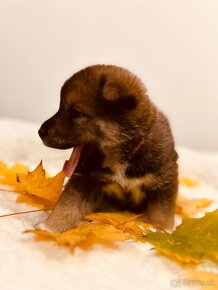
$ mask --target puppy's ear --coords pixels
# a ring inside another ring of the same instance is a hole
[[[107,104],[112,106],[116,106],[122,110],[129,109],[129,110],[135,108],[137,103],[136,100],[135,96],[133,94],[129,94],[126,89],[122,87],[122,85],[111,81],[107,81],[106,77],[104,74],[101,78],[101,84],[103,97]]]
[[[121,94],[120,90],[115,84],[111,83],[105,83],[104,87],[103,88],[103,95],[104,99],[110,102],[110,101],[114,102],[114,101],[118,100]]]

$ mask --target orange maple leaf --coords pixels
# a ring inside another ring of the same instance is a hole
[[[51,241],[55,242],[59,245],[68,247],[72,250],[77,247],[79,247],[86,250],[91,248],[95,244],[100,244],[109,247],[115,247],[117,241],[123,241],[131,239],[139,240],[146,235],[148,229],[152,226],[136,219],[142,215],[137,215],[133,213],[127,212],[113,212],[105,213],[94,213],[87,215],[84,219],[90,221],[86,222],[75,228],[60,234],[53,233],[45,230],[29,230],[25,232],[30,233],[36,234],[35,235],[36,240]]]
[[[176,207],[176,213],[177,213],[183,216],[189,216],[195,214],[201,210],[202,209],[208,206],[212,203],[212,201],[207,199],[188,199],[181,195],[178,195]]]
[[[65,246],[73,250],[77,247],[87,250],[91,248],[95,243],[101,244],[108,247],[112,247],[116,246],[115,242],[120,241],[124,241],[130,239],[131,237],[130,233],[125,233],[121,230],[116,228],[110,224],[92,223],[84,223],[78,227],[65,232],[60,234],[56,233],[49,232],[44,230],[29,230],[24,232],[29,233],[34,233],[37,240],[48,241],[52,241],[57,243],[58,245]]]
[[[192,188],[197,186],[198,184],[199,186],[199,182],[198,181],[188,177],[180,177],[179,181],[180,185],[183,185],[189,188]]]
[[[27,231],[35,234],[37,239],[42,240],[50,240],[56,242],[57,244],[66,246],[72,249],[79,247],[84,249],[88,249],[94,244],[99,243],[108,246],[115,246],[117,241],[124,241],[132,238],[138,240],[144,241],[149,229],[150,225],[138,220],[139,215],[127,212],[110,212],[106,213],[93,213],[85,217],[84,219],[89,221],[76,228],[61,234],[57,234],[40,230],[33,230]],[[42,161],[33,172],[28,172],[27,168],[21,164],[17,164],[11,168],[9,168],[4,164],[0,162],[0,183],[10,185],[13,189],[19,193],[17,201],[24,202],[42,209],[46,209],[54,207],[62,191],[65,176],[63,171],[62,171],[52,178],[48,178],[45,171],[42,166]],[[180,197],[177,202],[177,213],[184,215],[189,215],[195,213],[200,209],[209,205],[211,201],[204,199],[189,200],[181,196]],[[195,183],[185,180],[186,186],[193,187]],[[161,234],[159,231],[153,238]],[[212,235],[212,231],[205,236]],[[164,240],[163,242],[163,251],[164,253]]]
[[[25,175],[23,174],[17,174],[17,181],[15,185],[15,189],[19,194],[17,201],[20,202],[24,202],[30,205],[35,206],[39,208],[49,208],[47,207],[53,208],[57,201],[62,191],[65,175],[63,171],[59,172],[56,176],[50,178],[46,178],[46,173],[42,165],[41,161],[35,170]]]
[[[0,162],[0,183],[11,187],[14,189],[16,188],[17,180],[17,174],[24,174],[24,175],[28,173],[28,168],[22,164],[20,163],[18,163],[14,165],[11,167],[6,166],[6,164],[2,162]]]
[[[116,228],[122,230],[123,232],[127,232],[134,235],[140,235],[142,236],[146,234],[147,230],[147,228],[153,226],[150,224],[148,224],[137,219],[144,215],[142,214],[137,214],[139,215],[130,212],[124,211],[126,212],[102,212],[92,213],[84,217],[86,218],[83,219],[95,222],[99,222],[103,224],[108,224],[112,225]]]
[[[194,286],[198,287],[199,290],[217,290],[218,288],[218,273],[214,272],[205,271],[196,269],[192,269],[187,272],[186,273],[186,279],[183,279],[183,280],[186,284],[186,286]]]

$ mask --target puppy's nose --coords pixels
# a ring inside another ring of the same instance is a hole
[[[42,139],[46,137],[47,133],[48,130],[43,126],[39,129],[38,133],[40,137],[41,139],[42,137]]]

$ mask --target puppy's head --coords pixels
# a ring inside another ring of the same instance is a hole
[[[60,106],[58,112],[44,123],[39,130],[39,134],[45,145],[55,148],[66,149],[82,145],[93,145],[103,149],[116,146],[124,142],[140,137],[140,131],[144,126],[149,125],[152,107],[150,102],[146,94],[146,89],[137,77],[125,69],[116,66],[96,65],[84,69],[75,74],[65,82],[61,90],[61,95]]]

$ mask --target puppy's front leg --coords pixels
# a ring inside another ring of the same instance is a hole
[[[68,182],[53,211],[47,219],[42,226],[54,232],[60,233],[66,231],[79,225],[82,221],[83,217],[92,211],[94,207],[94,202],[101,190],[101,183],[97,180],[92,177],[80,175],[81,176],[73,175]]]
[[[153,191],[148,192],[147,200],[147,204],[145,212],[145,215],[143,219],[145,222],[149,222],[153,224],[157,225],[166,230],[172,230],[174,224],[175,206],[177,193],[174,189],[173,192],[170,188],[168,189],[161,189]]]

